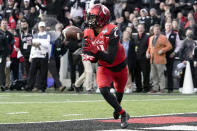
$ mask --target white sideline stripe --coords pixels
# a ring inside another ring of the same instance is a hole
[[[66,115],[62,115],[65,116],[80,116],[84,114],[64,114]]]
[[[39,93],[30,93],[32,94],[24,93],[15,93],[17,94],[9,93],[5,93],[4,97],[5,96],[19,95],[22,96],[70,96],[85,95],[98,95],[96,94],[79,94],[73,93],[75,94],[71,94],[67,93],[69,94],[65,93],[67,94],[63,93],[45,93],[47,94]],[[0,96],[2,96],[1,94]]]
[[[30,112],[11,112],[9,113],[5,113],[9,115],[22,114],[26,114]]]
[[[93,100],[79,101],[73,101],[67,100],[65,101],[58,101],[44,102],[36,102],[38,101],[32,102],[33,101],[27,102],[29,101],[25,102],[0,102],[0,104],[42,104],[57,103],[88,103],[101,102],[105,102],[105,100]],[[192,98],[175,98],[173,99],[150,99],[136,100],[122,100],[126,102],[141,101],[170,101],[185,100],[189,100]]]
[[[51,123],[58,122],[56,123],[67,122],[79,121],[94,120],[105,120],[112,119],[112,117],[108,118],[95,118],[81,119],[66,120],[52,121],[47,121],[33,122],[26,122],[12,123],[0,123],[0,125],[9,125],[7,124],[12,125],[27,124],[38,124],[47,123]],[[136,116],[131,116],[137,118],[143,117],[158,116],[164,116],[171,115],[175,115],[179,114],[177,115],[184,114],[192,114],[197,113],[197,112],[189,112],[185,113],[176,113],[162,114],[150,115]]]
[[[183,125],[173,125],[171,126],[154,127],[146,128],[139,128],[142,129],[148,130],[146,129],[151,130],[175,130],[178,131],[176,130],[183,131],[187,131],[185,130],[190,131],[196,131],[197,130],[197,126],[193,126]]]
[[[99,131],[138,131],[140,130],[135,130],[123,129],[114,129],[112,130],[96,130]]]

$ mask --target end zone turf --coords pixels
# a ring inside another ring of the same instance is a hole
[[[55,131],[69,131],[73,130],[84,131],[106,131],[104,130],[111,131],[122,131],[122,129],[120,129],[120,125],[119,120],[115,120],[109,119],[108,120],[104,119],[96,120],[97,119],[93,119],[91,120],[75,120],[60,122],[55,122],[35,123],[31,123],[11,124],[2,124],[0,125],[0,129],[3,131]],[[163,115],[157,116],[149,116],[132,118],[129,120],[129,124],[128,128],[123,130],[124,131],[147,130],[151,131],[158,130],[176,130],[183,131],[187,130],[192,131],[197,130],[197,113],[193,113],[195,114],[177,114],[169,115],[161,116]]]

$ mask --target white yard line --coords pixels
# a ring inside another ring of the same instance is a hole
[[[84,100],[86,101],[82,100],[82,101],[77,100],[75,101],[71,100],[68,100],[64,101],[49,101],[45,102],[31,101],[27,102],[29,101],[23,102],[0,102],[0,104],[43,104],[58,103],[89,103],[102,102],[106,102],[103,100]],[[171,98],[167,99],[150,99],[134,100],[124,100],[122,101],[129,102],[135,102],[136,100],[136,102],[140,101],[138,102],[143,101],[174,101],[185,100],[189,100],[192,98]]]
[[[66,115],[62,115],[65,116],[80,116],[84,114],[64,114]]]
[[[26,114],[30,112],[11,112],[9,113],[5,113],[9,115],[22,114]]]

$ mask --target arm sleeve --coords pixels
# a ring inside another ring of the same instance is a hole
[[[107,37],[109,37],[109,41],[107,49],[107,51],[98,51],[96,55],[95,55],[97,59],[102,60],[110,64],[112,64],[114,62],[118,49],[118,45],[120,37],[119,36],[119,32],[118,28],[114,28],[110,33],[111,34]]]

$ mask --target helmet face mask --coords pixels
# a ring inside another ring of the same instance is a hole
[[[88,23],[89,27],[94,28],[96,27],[96,19],[97,19],[95,15],[89,14],[87,16],[87,25]]]
[[[109,9],[105,6],[101,4],[96,4],[92,7],[91,7],[87,13],[87,23],[91,28],[102,27],[108,23],[110,18],[110,13]]]

